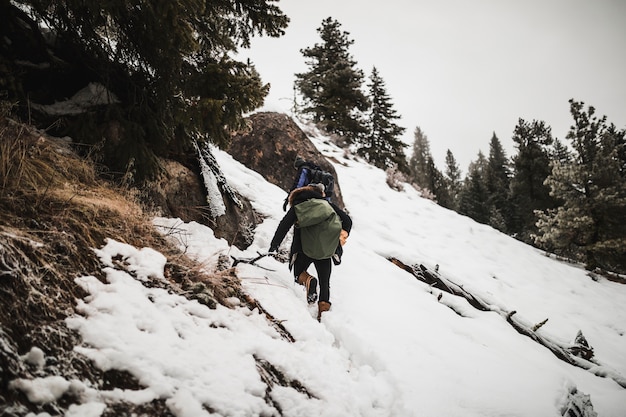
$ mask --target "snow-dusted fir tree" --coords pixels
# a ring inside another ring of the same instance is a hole
[[[520,118],[516,127],[512,138],[516,145],[517,154],[512,157],[513,167],[513,176],[511,180],[511,201],[515,210],[510,232],[515,233],[520,240],[530,243],[532,241],[530,236],[536,232],[536,224],[535,210],[547,210],[556,206],[556,201],[550,194],[549,187],[543,183],[550,173],[551,146],[553,142],[551,128],[542,121],[536,121],[528,122]]]
[[[401,118],[397,113],[386,90],[385,84],[377,69],[373,67],[368,85],[369,91],[370,108],[367,114],[368,132],[358,142],[357,153],[374,165],[382,169],[397,166],[400,172],[409,172],[404,148],[409,146],[399,139],[405,130],[394,122]]]
[[[574,119],[574,123],[567,136],[574,150],[574,157],[571,163],[554,162],[552,172],[546,182],[550,186],[552,195],[562,200],[563,204],[557,209],[549,210],[540,214],[538,223],[539,231],[535,241],[548,248],[563,252],[567,255],[579,255],[589,269],[602,268],[626,272],[626,225],[623,220],[626,209],[626,130],[619,130],[613,125],[607,125],[606,116],[599,118],[595,115],[595,108],[590,106],[584,111],[584,103],[570,100],[570,111]]]
[[[356,67],[357,63],[352,57],[348,48],[355,42],[349,38],[349,33],[341,30],[341,23],[329,17],[325,19],[317,30],[323,42],[301,50],[310,69],[306,72],[296,74],[295,86],[302,96],[304,101],[300,109],[302,113],[310,115],[319,126],[328,132],[342,136],[350,143],[354,142],[368,131],[363,116],[369,105],[367,97],[361,90],[364,78],[363,71]]]
[[[443,206],[449,208],[452,206],[452,202],[447,180],[443,174],[436,166],[430,150],[430,145],[427,137],[419,127],[416,127],[414,134],[413,152],[409,161],[409,167],[410,179],[412,183],[425,192],[426,195],[432,194],[433,199]]]
[[[459,200],[459,208],[458,212],[468,216],[480,223],[489,224],[490,210],[488,200],[489,195],[486,186],[485,176],[487,160],[481,150],[479,152],[476,161],[470,163],[467,176],[464,181]]]
[[[508,232],[508,225],[512,219],[511,207],[509,203],[510,167],[508,159],[500,141],[494,131],[490,144],[490,149],[485,172],[485,182],[489,197],[488,201],[490,209],[490,225],[504,232]]]
[[[451,208],[452,202],[447,180],[443,174],[437,167],[432,156],[429,156],[427,163],[427,174],[429,181],[427,188],[434,194],[436,202],[440,205],[447,208]]]
[[[448,191],[450,196],[451,205],[449,208],[456,210],[458,209],[458,201],[462,183],[461,176],[461,172],[457,162],[453,154],[449,148],[446,153],[445,164],[445,168],[444,172],[448,187]]]
[[[551,160],[555,160],[561,163],[570,163],[572,159],[572,155],[570,150],[562,141],[557,138],[554,138],[553,146],[552,147]]]
[[[429,141],[427,136],[419,126],[415,128],[414,135],[414,140],[412,150],[412,154],[409,160],[409,169],[412,182],[421,188],[427,188],[430,183],[429,175],[428,162],[432,158]]]

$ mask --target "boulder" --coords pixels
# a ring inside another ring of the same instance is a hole
[[[232,138],[228,151],[235,159],[247,167],[259,173],[269,182],[278,186],[287,193],[294,181],[297,172],[294,167],[295,157],[299,156],[318,165],[335,176],[335,186],[333,202],[341,208],[345,208],[339,185],[339,179],[333,166],[317,149],[309,139],[304,131],[286,114],[271,112],[259,112],[248,117],[249,129],[235,134]],[[282,205],[283,201],[276,201],[277,206]]]

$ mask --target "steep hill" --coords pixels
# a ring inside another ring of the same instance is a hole
[[[407,184],[389,184],[385,174],[334,146],[331,140],[304,126],[314,148],[332,165],[340,181],[344,204],[355,222],[341,266],[335,267],[331,281],[332,308],[318,324],[300,286],[295,285],[284,260],[262,256],[283,213],[284,190],[221,150],[213,152],[230,187],[249,203],[257,223],[245,226],[248,246],[240,247],[202,223],[164,213],[146,212],[135,191],[102,182],[91,165],[76,157],[66,143],[5,120],[2,132],[2,199],[0,205],[0,415],[138,416],[510,416],[622,416],[626,406],[626,338],[626,287],[560,261],[423,198]]]
[[[151,283],[214,307],[224,299],[241,293],[238,281],[228,274],[208,274],[165,239],[151,224],[151,215],[139,202],[138,191],[112,184],[101,179],[93,163],[77,156],[73,151],[68,140],[56,138],[6,117],[0,120],[0,273],[0,416],[23,416],[30,412],[63,415],[70,405],[81,401],[82,392],[64,392],[52,401],[37,399],[38,391],[46,398],[46,389],[34,387],[32,391],[16,389],[15,380],[36,380],[40,378],[62,378],[80,381],[94,388],[125,389],[141,385],[126,370],[98,368],[89,358],[73,350],[81,342],[80,335],[67,327],[65,319],[77,314],[77,302],[89,294],[74,279],[79,276],[91,275],[105,281],[101,262],[94,251],[110,239],[141,247],[150,247],[168,257],[163,270],[169,280]],[[163,401],[156,400],[146,404],[134,404],[123,400],[112,404],[102,415],[129,415],[132,411],[144,415],[168,415]]]

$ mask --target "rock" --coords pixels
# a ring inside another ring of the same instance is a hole
[[[248,117],[249,127],[247,131],[238,133],[233,136],[228,151],[235,159],[263,176],[267,181],[278,186],[287,192],[292,186],[296,173],[293,163],[297,155],[304,159],[315,163],[327,171],[331,172],[335,178],[335,195],[332,200],[341,208],[345,208],[339,185],[339,179],[332,165],[317,149],[298,125],[286,114],[271,112],[259,112]],[[281,206],[283,201],[276,201],[277,206]]]
[[[145,204],[152,208],[157,215],[179,218],[186,222],[194,221],[212,228],[216,237],[225,239],[239,248],[244,249],[252,243],[253,233],[257,223],[257,217],[248,201],[243,198],[239,197],[243,207],[241,208],[225,197],[226,214],[215,218],[211,218],[205,186],[202,182],[198,173],[178,162],[170,160],[164,160],[160,162],[164,168],[164,172],[159,179],[146,184],[142,198]]]
[[[203,211],[207,204],[205,191],[198,175],[180,163],[172,160],[161,160],[164,171],[158,179],[147,184],[144,188],[146,195],[142,196],[145,203],[159,215],[167,217],[175,217],[187,222],[194,221],[205,224]]]

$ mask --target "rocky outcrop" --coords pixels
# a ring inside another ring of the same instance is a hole
[[[204,217],[203,212],[203,207],[207,205],[206,197],[203,186],[198,175],[191,170],[180,163],[172,160],[162,160],[161,164],[163,168],[163,174],[156,180],[147,184],[144,189],[146,194],[145,203],[152,208],[159,214],[164,216],[181,218],[182,220],[187,222],[191,221],[202,222]]]
[[[259,112],[248,117],[249,129],[233,136],[228,152],[237,160],[249,168],[261,174],[268,181],[278,186],[287,192],[292,185],[296,172],[293,165],[296,155],[315,163],[333,174],[335,178],[335,196],[332,200],[343,209],[344,205],[339,184],[339,179],[332,165],[317,149],[309,139],[304,131],[286,114],[270,112]],[[282,200],[276,204],[282,204]]]
[[[193,221],[211,227],[218,238],[223,238],[240,249],[244,249],[252,243],[252,232],[257,223],[257,216],[254,212],[249,201],[239,196],[239,205],[235,204],[228,196],[223,196],[223,202],[226,208],[225,214],[217,217],[212,216],[205,186],[202,182],[201,177],[198,173],[178,162],[164,159],[161,163],[163,172],[160,178],[145,185],[142,201],[147,205],[157,214],[162,216],[179,218],[187,223]]]
[[[156,213],[168,217],[177,217],[186,222],[194,221],[211,227],[217,237],[223,238],[243,250],[252,243],[253,230],[258,222],[258,215],[254,213],[250,203],[243,198],[238,197],[240,205],[224,194],[225,214],[214,217],[211,213],[206,188],[202,181],[198,166],[190,167],[174,161],[161,161],[164,171],[161,177],[144,188],[143,200],[151,205]],[[270,182],[278,186],[287,192],[292,185],[296,172],[293,165],[296,155],[315,163],[335,176],[335,186],[333,202],[344,208],[339,182],[334,167],[317,149],[298,125],[288,115],[271,112],[263,112],[251,115],[248,119],[249,129],[234,135],[228,151],[234,158],[246,166],[262,175]],[[276,208],[282,207],[283,201],[276,201]]]

